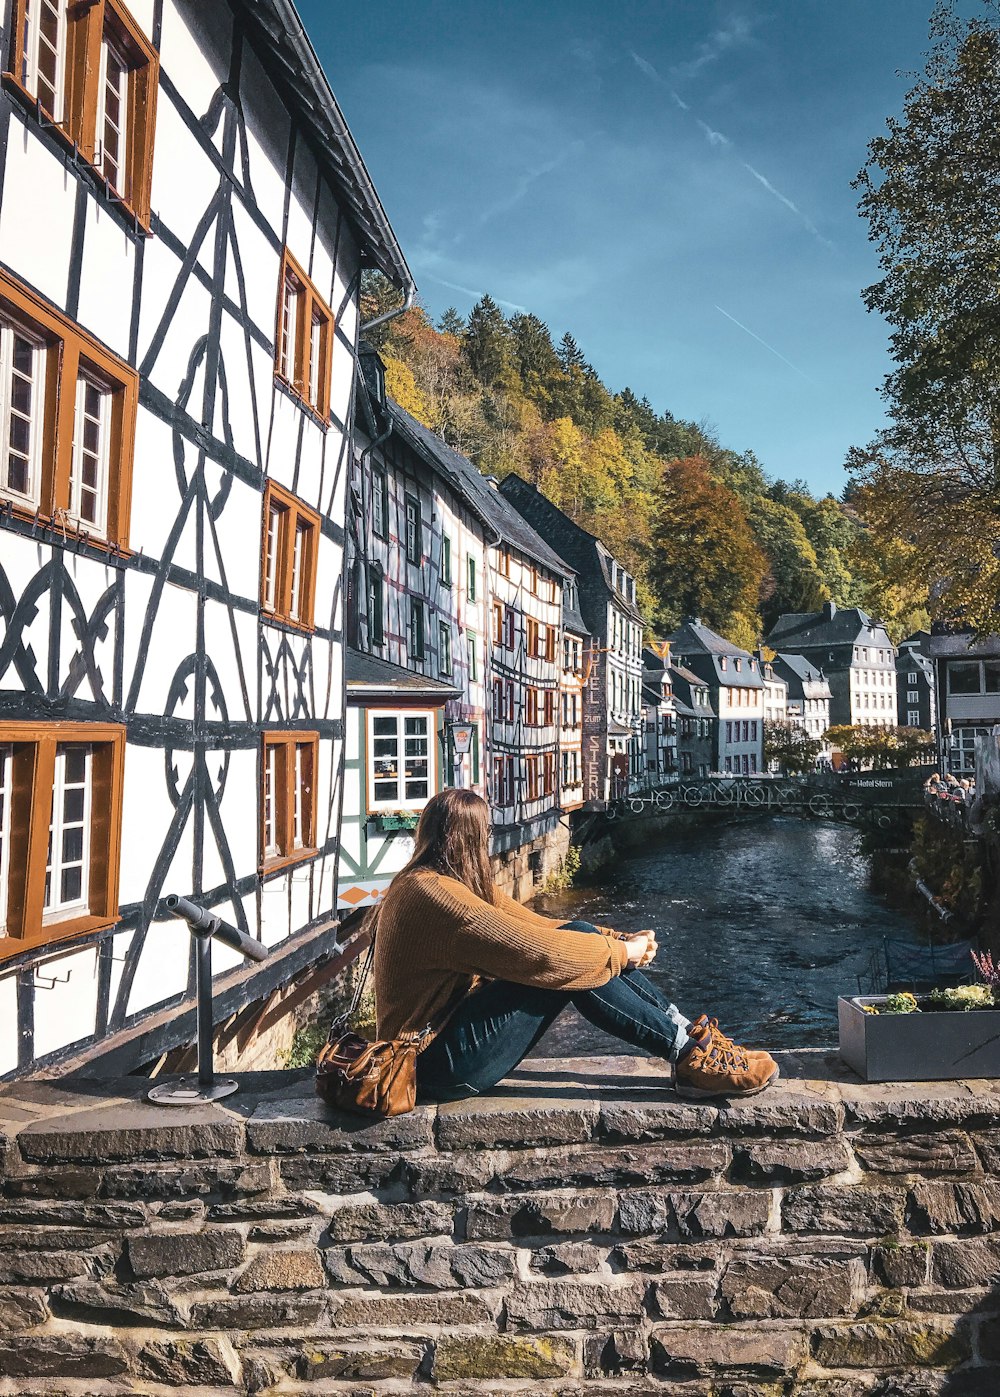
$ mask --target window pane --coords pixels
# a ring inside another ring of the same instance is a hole
[[[295,382],[295,347],[299,302],[301,287],[293,273],[286,272],[283,290],[281,333],[279,355],[279,371],[290,382]]]
[[[407,717],[405,720],[405,733],[408,735],[422,735],[427,733],[428,727],[428,719],[425,717]]]
[[[395,716],[389,717],[382,716],[373,718],[373,731],[375,735],[384,735],[389,734],[395,736],[397,729],[397,720]]]
[[[111,186],[121,193],[127,194],[127,147],[129,84],[128,64],[123,55],[106,36],[102,48],[103,80],[101,86],[98,120],[98,131],[101,142],[99,167]]]
[[[322,357],[322,321],[320,315],[313,313],[310,336],[310,360],[309,399],[314,407],[320,407],[320,396]]]
[[[44,408],[44,354],[42,345],[29,337],[17,327],[0,322],[0,401],[4,402],[3,416],[4,448],[0,473],[0,489],[38,504],[38,460],[43,426],[42,415]]]
[[[57,915],[83,910],[87,906],[90,845],[90,809],[92,793],[92,747],[80,744],[61,744],[57,747],[54,767],[44,905],[45,915]]]
[[[984,663],[985,677],[985,691],[988,693],[1000,693],[1000,662],[993,660],[986,660]]]
[[[82,376],[78,379],[70,478],[70,513],[82,523],[92,527],[94,531],[103,534],[106,528],[106,497],[110,428],[111,393]]]
[[[949,691],[953,694],[976,694],[980,692],[980,668],[978,662],[951,662],[948,668]]]

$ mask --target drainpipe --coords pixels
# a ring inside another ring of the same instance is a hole
[[[416,290],[415,285],[411,282],[407,285],[403,303],[398,307],[385,312],[366,322],[361,324],[359,332],[362,335],[398,316],[410,309],[414,303]]]

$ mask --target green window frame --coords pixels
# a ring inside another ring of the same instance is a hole
[[[475,602],[477,599],[477,575],[476,558],[470,554],[467,560],[468,580],[467,593],[469,602]]]
[[[478,671],[477,636],[476,632],[468,631],[467,636],[467,649],[468,679],[470,683],[478,682]]]
[[[452,548],[450,536],[442,535],[441,565],[441,583],[449,588],[452,584]]]

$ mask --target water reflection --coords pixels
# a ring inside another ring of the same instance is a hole
[[[915,939],[907,916],[886,906],[868,887],[868,862],[856,849],[856,834],[849,827],[785,818],[744,825],[718,826],[673,836],[640,855],[619,861],[600,886],[538,898],[538,910],[566,919],[576,916],[625,931],[654,927],[661,949],[649,973],[691,1017],[703,1010],[718,1017],[723,1027],[740,1041],[767,1048],[828,1047],[836,1044],[836,1001],[839,993],[857,993],[857,978],[884,937]],[[609,1052],[609,1039],[568,1011],[545,1037],[537,1051],[549,1055]]]

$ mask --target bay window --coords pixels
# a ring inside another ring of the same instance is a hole
[[[423,807],[435,792],[436,753],[435,749],[436,715],[433,710],[392,712],[369,710],[367,716],[367,805],[370,812],[419,809]]]

